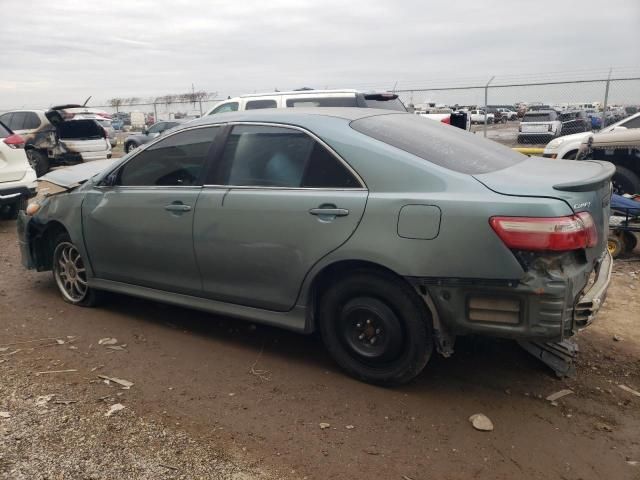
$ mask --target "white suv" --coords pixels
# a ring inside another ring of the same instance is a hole
[[[546,145],[542,157],[564,159],[575,159],[578,152],[583,141],[590,136],[593,132],[583,132],[569,135],[554,139]],[[621,130],[640,128],[640,112],[604,128],[598,133],[608,133]]]
[[[244,95],[228,99],[220,103],[204,114],[209,115],[233,111],[269,108],[317,107],[357,107],[386,109],[406,112],[406,108],[395,93],[389,92],[362,92],[350,89],[338,90],[322,90],[303,89],[294,91]]]
[[[557,137],[561,135],[562,127],[562,123],[560,119],[560,115],[554,110],[533,110],[525,113],[519,126],[519,130],[517,142],[521,144],[526,142],[535,143],[541,143]]]
[[[36,174],[29,164],[24,149],[24,139],[19,135],[13,132],[0,121],[0,218],[16,219],[19,211],[26,209],[27,199],[35,195],[36,191]]]

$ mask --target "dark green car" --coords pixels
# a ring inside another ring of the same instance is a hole
[[[66,188],[20,215],[18,226],[25,267],[52,271],[64,299],[76,305],[92,306],[102,291],[123,293],[308,333],[319,331],[331,355],[348,373],[371,383],[392,384],[407,382],[422,371],[434,350],[449,355],[456,335],[476,333],[521,339],[560,340],[590,323],[603,301],[609,281],[612,261],[605,250],[612,165],[602,161],[577,162],[529,158],[467,132],[409,114],[375,109],[321,108],[310,110],[258,110],[215,115],[187,123],[115,162],[94,162],[50,173],[43,179]]]

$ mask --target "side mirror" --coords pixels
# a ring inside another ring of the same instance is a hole
[[[149,132],[147,127],[145,127],[147,126],[143,127],[142,132],[143,135],[148,135]]]

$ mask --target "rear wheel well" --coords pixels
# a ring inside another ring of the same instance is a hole
[[[317,330],[316,320],[318,317],[318,309],[320,305],[320,300],[323,294],[336,279],[353,274],[366,272],[383,276],[396,282],[404,288],[410,290],[415,297],[416,301],[425,308],[425,313],[429,315],[428,308],[412,286],[401,276],[392,270],[377,263],[359,260],[344,260],[329,265],[319,272],[312,281],[309,298],[310,311],[312,315],[308,330],[310,332]]]
[[[32,246],[36,267],[38,271],[46,271],[52,269],[53,253],[55,247],[54,242],[61,234],[68,234],[67,230],[59,221],[50,221],[45,225],[43,229],[38,232],[33,232],[34,234]]]

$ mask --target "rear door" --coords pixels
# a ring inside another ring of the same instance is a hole
[[[204,295],[227,302],[286,312],[293,307],[305,275],[317,261],[344,243],[355,230],[363,214],[368,192],[355,172],[323,144],[307,132],[294,127],[247,124],[235,124],[231,130],[209,185],[205,185],[197,203],[194,224],[194,246],[203,281]]]
[[[84,236],[91,264],[98,278],[189,294],[201,294],[201,280],[194,253],[192,231],[195,205],[200,192],[205,168],[218,128],[209,126],[180,131],[161,140],[136,154],[112,175],[110,185],[97,187],[86,195],[82,208]]]

